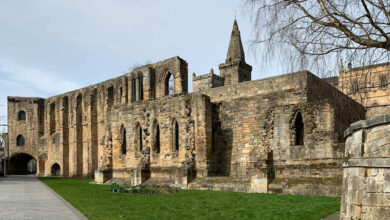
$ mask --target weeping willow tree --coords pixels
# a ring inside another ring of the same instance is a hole
[[[269,60],[281,55],[285,62],[292,70],[303,69],[310,69],[321,74],[330,70],[334,71],[335,64],[341,60],[362,66],[389,61],[390,39],[390,1],[376,0],[244,0],[244,6],[251,11],[255,31],[255,35],[251,45],[255,51],[261,48],[262,55]]]

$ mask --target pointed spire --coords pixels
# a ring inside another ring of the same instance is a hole
[[[226,61],[224,62],[228,63],[234,61],[244,61],[245,63],[245,57],[243,47],[242,45],[240,33],[236,19],[234,20],[233,29],[231,35],[228,51]]]

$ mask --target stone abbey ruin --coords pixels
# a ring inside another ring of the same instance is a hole
[[[390,75],[390,63],[358,68],[340,68],[339,77],[321,79],[306,70],[258,80],[251,80],[252,67],[246,63],[238,25],[235,20],[225,62],[219,65],[219,76],[212,71],[204,75],[192,75],[194,92],[188,93],[188,70],[186,61],[177,57],[139,67],[124,75],[90,86],[48,98],[8,97],[9,173],[23,173],[27,171],[32,161],[36,161],[36,174],[43,176],[56,175],[66,177],[94,177],[97,184],[109,181],[122,181],[132,185],[166,185],[194,189],[229,190],[235,191],[338,196],[342,195],[343,177],[343,163],[350,158],[345,151],[345,140],[354,136],[350,134],[344,137],[344,132],[351,124],[374,115],[388,113],[390,104],[388,82]]]

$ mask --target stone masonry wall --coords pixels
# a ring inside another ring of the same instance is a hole
[[[389,85],[390,79],[390,63],[381,63],[383,64],[373,65],[365,67],[350,68],[345,71],[341,71],[339,74],[339,78],[338,87],[341,91],[349,96],[353,99],[362,104],[367,110],[367,117],[380,114],[386,114],[390,113],[390,97],[389,99],[390,89]]]
[[[390,152],[390,115],[379,115],[366,120],[353,123],[345,132],[346,139],[345,158],[343,180],[343,191],[341,204],[340,219],[390,219],[390,160],[389,156]]]
[[[38,175],[50,175],[52,166],[57,163],[60,167],[60,176],[93,176],[95,170],[102,166],[104,155],[102,144],[110,116],[111,109],[116,105],[154,99],[163,96],[167,86],[167,79],[171,74],[174,79],[174,92],[178,94],[187,92],[187,63],[178,56],[170,59],[140,67],[127,74],[87,87],[45,99],[37,98],[30,98],[8,97],[8,119],[10,135],[10,154],[22,153],[30,155],[38,161]],[[16,146],[16,137],[20,134],[24,135],[26,143],[22,148]],[[28,119],[23,122],[17,120],[17,115],[20,110],[25,110]],[[136,78],[138,80],[133,84],[132,80]]]

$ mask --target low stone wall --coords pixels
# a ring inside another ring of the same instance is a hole
[[[340,219],[390,219],[390,125],[390,115],[382,115],[353,123],[345,132],[346,141],[345,150],[345,158],[343,178],[343,191],[341,204]]]

